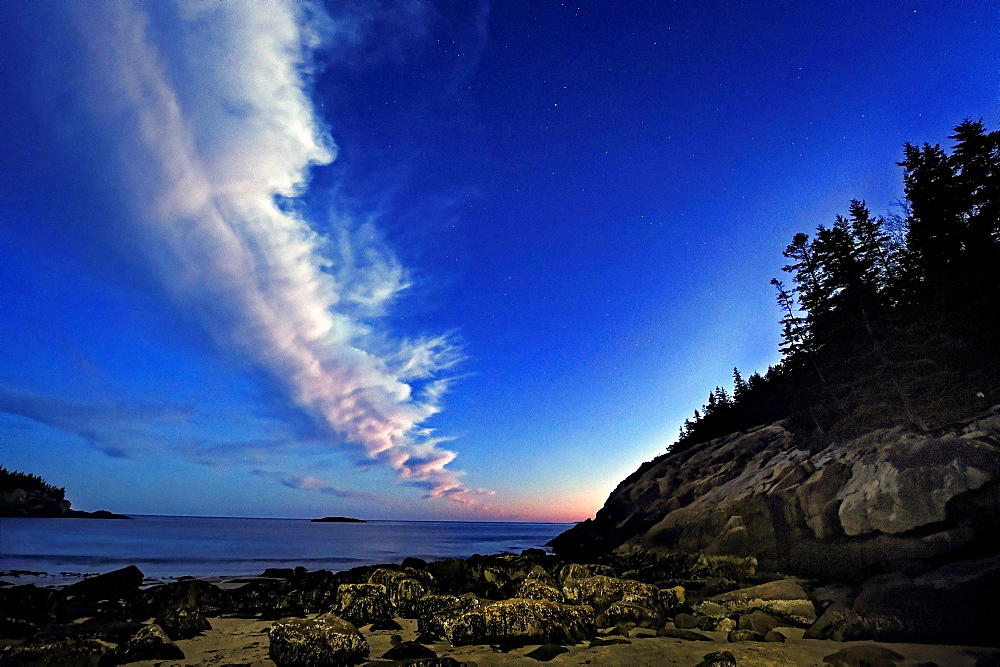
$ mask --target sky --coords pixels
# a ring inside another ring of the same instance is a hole
[[[782,250],[794,234],[833,222],[853,198],[864,199],[875,214],[899,213],[902,143],[942,142],[966,116],[1000,127],[1000,10],[991,2],[659,0],[655,2],[432,0],[266,1],[154,0],[5,0],[0,11],[0,464],[66,487],[75,508],[140,514],[567,522],[591,518],[620,480],[673,443],[680,426],[717,385],[730,386],[734,366],[746,376],[778,362],[779,318],[770,279],[781,276]]]

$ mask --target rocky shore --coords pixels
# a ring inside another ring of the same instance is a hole
[[[138,567],[131,566],[56,589],[25,585],[0,588],[0,665],[231,664],[322,665],[328,664],[493,665],[547,661],[557,664],[658,664],[711,665],[808,664],[863,665],[1000,665],[1000,650],[983,647],[872,643],[826,590],[807,580],[758,571],[755,558],[668,553],[636,549],[591,563],[569,562],[540,550],[430,562],[409,558],[399,565],[364,566],[341,572],[296,569],[268,570],[259,578],[218,584],[192,578],[149,586]]]

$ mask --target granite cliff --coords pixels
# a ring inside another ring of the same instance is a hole
[[[551,542],[558,554],[591,559],[636,548],[757,558],[760,568],[830,581],[859,582],[878,574],[899,573],[915,576],[957,561],[996,556],[1000,551],[995,538],[1000,522],[1000,406],[977,418],[926,433],[901,427],[877,430],[856,439],[817,445],[792,434],[781,422],[722,437],[646,463],[619,485],[593,520],[584,521]]]

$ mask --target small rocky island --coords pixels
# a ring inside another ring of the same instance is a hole
[[[65,499],[65,489],[48,483],[39,476],[10,470],[0,465],[0,517],[11,518],[83,518],[106,519],[130,519],[130,517],[105,510],[90,512],[72,509],[71,502]]]
[[[328,523],[366,523],[366,521],[361,519],[338,516],[330,516],[321,518],[311,519],[311,522]]]

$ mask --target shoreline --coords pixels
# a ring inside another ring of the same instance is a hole
[[[183,658],[129,661],[137,665],[192,665],[213,663],[271,665],[269,629],[295,618],[310,624],[331,609],[350,617],[370,649],[367,664],[392,664],[385,657],[394,645],[420,645],[433,652],[441,665],[527,665],[540,661],[532,655],[543,645],[539,639],[515,640],[505,646],[495,640],[453,645],[446,633],[428,637],[425,615],[399,596],[404,589],[392,587],[401,581],[417,582],[421,571],[437,573],[421,580],[437,582],[441,589],[475,588],[461,595],[427,595],[441,599],[449,597],[474,612],[509,596],[480,595],[489,591],[490,581],[478,577],[487,570],[511,578],[505,589],[526,596],[525,582],[545,580],[568,594],[578,582],[600,580],[635,584],[633,597],[652,587],[634,580],[610,578],[609,566],[567,563],[538,549],[518,554],[479,556],[434,564],[409,558],[403,565],[362,566],[337,572],[287,568],[249,577],[205,577],[181,576],[152,581],[134,567],[79,579],[78,584],[36,587],[32,584],[0,587],[0,598],[18,588],[46,591],[49,598],[67,598],[85,621],[69,619],[72,614],[53,613],[48,628],[59,615],[71,630],[54,630],[53,638],[92,625],[106,646],[124,646],[124,637],[101,636],[100,623],[94,624],[105,602],[92,607],[79,604],[93,594],[94,586],[122,586],[110,580],[132,570],[134,593],[122,594],[122,606],[137,606],[129,632],[161,620],[163,603],[176,591],[186,596],[189,613],[203,615],[204,628],[193,635],[173,639]],[[730,652],[739,665],[826,665],[825,659],[846,649],[871,657],[874,651],[891,651],[896,665],[990,665],[1000,663],[1000,648],[961,645],[874,641],[845,641],[805,638],[807,624],[778,622],[769,629],[781,634],[781,640],[734,640],[730,626],[710,624],[694,633],[680,622],[680,609],[698,614],[700,594],[683,602],[683,588],[667,622],[626,621],[611,613],[616,604],[594,598],[585,602],[605,611],[591,617],[592,634],[545,647],[558,654],[546,660],[553,664],[662,665],[695,665],[714,652]],[[405,614],[393,613],[392,620],[374,621],[345,606],[341,587],[346,585],[365,594],[389,595]],[[13,652],[45,641],[46,624],[38,623],[42,638],[0,639],[0,663]],[[507,603],[564,608],[570,606],[514,596]],[[447,581],[447,574],[458,568],[466,568],[461,585]],[[728,615],[740,621],[745,614],[753,613],[750,608]],[[780,584],[797,580],[767,577],[763,580]],[[659,588],[658,599],[674,589]],[[306,600],[305,607],[295,607],[296,600]],[[761,579],[749,572],[750,580]]]

